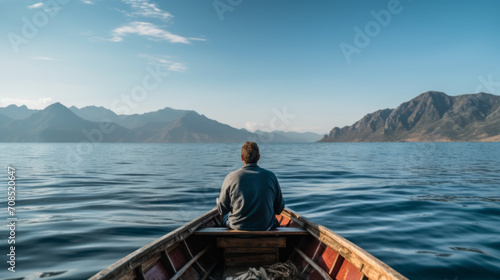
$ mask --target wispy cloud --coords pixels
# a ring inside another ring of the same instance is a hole
[[[173,43],[181,43],[188,44],[191,42],[188,38],[178,35],[173,34],[151,23],[145,22],[141,22],[135,21],[112,30],[112,37],[109,41],[118,42],[123,41],[123,37],[128,36],[126,35],[134,34],[147,37],[149,39],[154,40],[158,40],[167,41]]]
[[[130,5],[133,11],[129,12],[125,12],[128,16],[135,17],[144,17],[157,18],[166,21],[174,16],[166,11],[160,9],[156,3],[152,3],[148,0],[123,0],[123,2]]]
[[[54,58],[50,57],[38,56],[36,56],[31,59],[36,60],[55,60]]]
[[[171,62],[170,57],[166,56],[155,56],[147,54],[140,54],[139,57],[145,58],[148,62],[149,64],[158,65],[162,66],[170,71],[180,72],[184,72],[188,69],[187,68],[183,63],[172,61]]]
[[[290,129],[290,131],[301,132],[313,132],[321,134],[327,133],[331,128],[327,127],[315,126],[295,126]]]
[[[188,39],[192,41],[207,41],[207,39],[203,38],[189,37]]]
[[[25,99],[11,98],[4,98],[0,99],[0,105],[3,107],[13,104],[18,105],[16,106],[26,105],[28,108],[33,109],[43,109],[49,105],[55,103],[54,98],[50,97],[43,97],[45,98],[40,98],[36,100]]]
[[[257,130],[266,130],[267,126],[262,123],[250,122],[246,122],[245,127],[247,130],[253,132]],[[267,130],[269,130],[268,128]]]
[[[50,1],[49,1],[44,4],[43,2],[36,3],[27,7],[30,9],[38,9],[43,8],[44,11],[50,13],[55,13],[61,9],[61,7],[56,3],[57,2],[51,3],[55,5],[51,5]],[[82,2],[89,1],[87,0],[82,0]],[[45,7],[46,7],[48,8],[44,8]]]
[[[41,2],[28,6],[29,9],[34,9],[43,7],[44,4]]]
[[[88,0],[81,0],[82,2],[82,3],[91,5],[94,3],[92,1]]]
[[[187,68],[184,64],[176,62],[173,62],[172,64],[168,66],[168,69],[171,71],[180,72],[184,72],[188,69]]]

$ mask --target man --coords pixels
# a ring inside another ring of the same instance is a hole
[[[280,186],[274,173],[258,166],[257,162],[260,158],[259,148],[256,142],[245,142],[241,149],[241,159],[245,165],[242,168],[227,175],[223,183],[217,205],[220,213],[223,217],[223,221],[226,226],[233,229],[242,230],[269,230],[279,225],[274,214],[280,214],[284,208],[285,203],[282,194]]]

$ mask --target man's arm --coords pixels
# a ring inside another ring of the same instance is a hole
[[[273,179],[275,179],[276,195],[274,203],[274,208],[275,214],[279,215],[283,210],[285,206],[285,202],[283,198],[280,186],[278,181],[276,177]]]
[[[230,196],[230,191],[229,180],[227,176],[226,176],[221,189],[220,195],[217,202],[217,206],[219,213],[223,216],[231,211]]]

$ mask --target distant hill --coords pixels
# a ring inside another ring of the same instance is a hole
[[[120,115],[122,122],[126,124],[128,128],[136,128],[152,122],[155,123],[171,123],[173,122],[188,112],[190,112],[186,110],[178,110],[167,107],[157,111],[142,114],[124,115]]]
[[[12,121],[12,119],[6,116],[0,114],[0,127],[2,126],[1,124],[6,124]]]
[[[208,118],[194,111],[180,110],[168,108],[144,114],[124,115],[117,115],[112,111],[103,107],[89,106],[79,109],[75,107],[68,108],[59,103],[55,103],[42,110],[30,110],[24,106],[9,106],[1,109],[9,108],[9,112],[18,117],[23,113],[30,116],[23,119],[16,119],[0,114],[0,142],[78,142],[83,141],[96,142],[240,142],[259,139],[257,134],[248,131],[244,129],[237,129]],[[285,134],[288,142],[300,142],[307,141],[311,135],[306,133],[288,133],[278,132],[279,137],[270,140],[274,142],[284,141]],[[104,124],[113,128],[111,131],[103,131]]]
[[[25,119],[32,115],[33,114],[39,111],[40,110],[33,110],[26,107],[25,105],[19,106],[13,104],[6,107],[0,107],[0,115],[8,116],[9,118],[14,119]]]
[[[70,110],[80,117],[87,120],[97,122],[104,120],[116,123],[127,128],[132,129],[140,127],[151,122],[170,123],[177,119],[187,112],[186,110],[178,110],[170,108],[165,108],[154,112],[150,112],[142,114],[124,115],[118,115],[112,111],[103,107],[87,106],[79,109],[73,105]]]
[[[208,118],[193,111],[188,111],[175,121],[159,130],[153,137],[146,139],[147,142],[239,142],[246,141],[252,138],[253,134],[245,130],[240,130]]]
[[[89,121],[96,122],[107,121],[119,124],[121,120],[117,114],[110,110],[103,107],[91,106],[87,106],[80,109],[72,105],[69,109],[76,115],[81,118]]]
[[[291,132],[277,131],[267,132],[256,130],[255,133],[262,136],[262,138],[268,139],[273,142],[279,142],[283,143],[288,142],[314,142],[321,138],[322,135],[320,134],[309,132]]]
[[[80,118],[60,103],[54,103],[43,110],[35,113],[23,120],[14,120],[2,125],[2,132],[0,135],[0,141],[5,142],[78,142],[87,139],[86,133],[89,134],[96,129],[100,130],[99,123],[87,121]],[[115,126],[112,133],[104,135],[102,142],[112,142],[121,141],[129,137],[133,137],[133,133],[115,124]]]
[[[324,136],[319,142],[379,142],[402,141],[500,141],[500,96],[484,93],[449,96],[442,92],[430,91],[420,95],[413,99],[400,105],[395,109],[383,109],[367,115],[352,125],[341,128],[337,127],[333,128],[328,135]]]

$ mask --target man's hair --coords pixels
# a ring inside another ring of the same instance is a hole
[[[241,150],[241,154],[242,158],[245,163],[256,163],[259,159],[259,154],[260,156],[258,144],[254,142],[245,142],[242,147]]]

